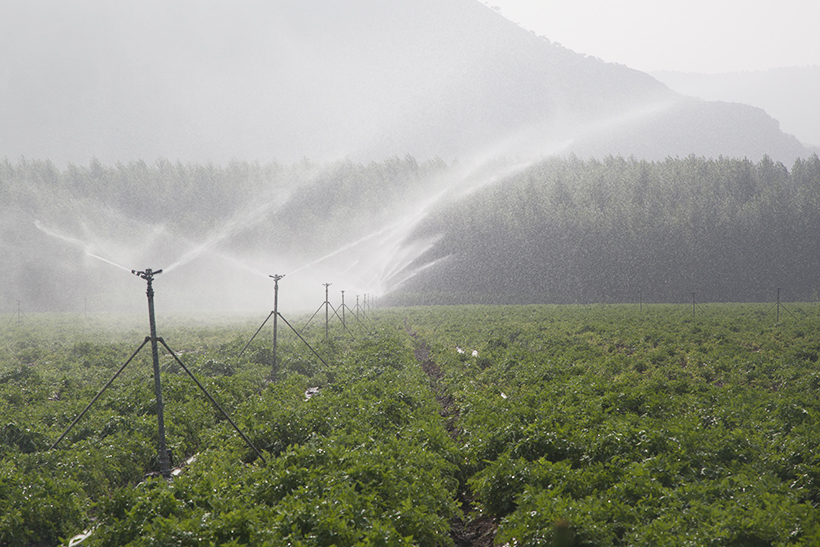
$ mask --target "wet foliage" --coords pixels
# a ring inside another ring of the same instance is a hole
[[[693,309],[682,306],[591,306],[465,307],[410,310],[409,323],[434,346],[433,354],[460,410],[460,445],[469,484],[484,513],[499,520],[497,543],[526,545],[811,545],[820,541],[817,507],[820,496],[820,470],[814,448],[819,442],[816,358],[818,344],[817,309],[815,305],[792,305],[787,319],[776,325],[776,309],[767,305],[710,305]]]
[[[186,469],[169,483],[159,477],[157,421],[149,350],[133,362],[53,451],[48,449],[114,372],[111,362],[123,362],[138,344],[120,343],[119,334],[88,336],[73,323],[36,316],[21,326],[9,324],[0,377],[0,395],[4,400],[0,417],[0,545],[55,545],[84,530],[95,530],[85,545],[191,545],[195,544],[274,545],[449,545],[450,521],[459,513],[456,501],[458,453],[439,418],[438,406],[402,332],[359,328],[355,341],[348,330],[334,332],[341,340],[324,340],[323,326],[305,334],[328,364],[305,365],[318,359],[294,336],[281,333],[277,371],[263,358],[266,342],[255,342],[241,359],[236,356],[253,330],[249,324],[195,328],[169,327],[167,338],[186,364],[266,457],[265,465],[166,352],[160,352],[166,435],[176,465]]]
[[[84,545],[463,545],[471,521],[493,530],[498,545],[812,545],[820,541],[820,466],[814,453],[819,440],[816,365],[820,349],[817,306],[789,303],[777,323],[774,305],[490,306],[379,309],[350,332],[337,324],[325,340],[323,324],[303,333],[327,363],[320,363],[296,336],[281,335],[277,368],[272,371],[268,341],[255,341],[242,357],[237,356],[256,325],[239,321],[210,325],[173,323],[163,337],[266,458],[264,464],[165,351],[160,353],[167,439],[180,473],[169,482],[157,477],[157,426],[149,350],[137,357],[55,449],[48,449],[141,341],[127,320],[90,333],[78,320],[38,315],[3,327],[0,379],[0,546],[56,545],[85,530],[94,530]]]

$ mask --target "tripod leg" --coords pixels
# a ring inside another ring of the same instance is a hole
[[[113,382],[145,345],[150,341],[150,337],[146,337],[142,344],[134,352],[124,364],[120,368],[108,382],[97,394],[60,437],[53,443],[49,449],[50,450],[55,448],[73,428],[103,393]]]
[[[345,322],[339,314],[338,310],[334,308],[330,307],[334,310],[334,314],[340,321],[343,327],[354,340],[356,338],[355,337],[345,323]]]
[[[270,318],[275,312],[272,311],[263,322],[251,338],[246,344],[237,356],[237,358],[242,356],[244,352],[249,346],[255,338],[265,325]]]
[[[324,302],[314,313],[309,320],[307,321],[303,327],[304,328],[306,328],[310,323],[312,321],[325,305]]]
[[[324,360],[301,335],[280,313],[279,316],[291,329],[300,339],[316,356],[326,367],[328,365]]]
[[[244,434],[221,406],[211,395],[207,390],[181,361],[175,353],[162,338],[158,338],[158,340],[174,358],[175,360],[202,391],[211,402],[222,414],[233,427],[251,449],[258,455],[262,462],[266,464],[266,460],[259,450],[255,447],[248,437]]]

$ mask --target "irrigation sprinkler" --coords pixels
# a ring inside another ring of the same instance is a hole
[[[270,318],[273,317],[274,321],[273,326],[273,332],[272,363],[271,378],[275,377],[277,362],[277,333],[278,327],[277,320],[280,318],[326,367],[326,362],[278,310],[278,283],[285,275],[274,274],[269,276],[274,280],[274,308],[262,323],[254,334],[239,353],[237,357],[241,357]]]
[[[150,334],[118,370],[108,382],[95,396],[91,401],[57,440],[51,445],[50,449],[54,449],[67,435],[99,398],[143,348],[150,341],[152,356],[159,439],[158,456],[161,474],[166,480],[171,478],[171,450],[167,449],[165,433],[164,414],[158,347],[159,343],[171,354],[176,361],[232,426],[246,443],[259,457],[266,464],[265,458],[236,424],[222,407],[182,362],[175,353],[162,338],[157,336],[154,306],[154,293],[152,284],[155,276],[161,273],[162,269],[155,271],[149,268],[143,271],[131,270],[132,273],[147,282],[146,294],[148,299],[149,321]]]
[[[326,318],[325,325],[325,339],[329,339],[329,323],[330,317],[329,310],[333,311],[335,316],[340,320],[345,330],[353,337],[353,333],[346,326],[344,315],[344,291],[342,291],[342,315],[339,314],[339,310],[336,308],[329,302],[328,288],[332,283],[322,283],[325,288],[325,300],[317,309],[305,324],[302,329],[307,327],[323,308],[325,309],[325,314]]]
[[[330,305],[328,295],[328,289],[331,283],[324,283],[325,291],[325,314],[326,318],[325,325],[325,339],[327,340],[329,337],[329,309]]]
[[[342,292],[342,301],[341,305],[342,313],[342,321],[344,328],[350,332],[346,325],[345,318],[345,310],[350,311],[352,315],[360,325],[363,325],[361,319],[359,319],[358,315],[355,311],[350,309],[345,303],[344,296],[344,291],[340,291]],[[351,334],[352,337],[352,331]]]
[[[22,321],[25,316],[21,308],[20,302],[18,299],[17,304],[17,309],[8,322],[7,326],[13,322],[16,316],[17,321],[17,325],[19,328],[22,324]]]
[[[346,305],[344,295],[345,291],[343,289],[341,292],[341,303],[340,307],[341,311],[341,319],[343,327],[353,336],[352,332],[347,328],[346,323],[346,311],[349,311],[358,322],[362,324],[361,320],[358,317],[355,312]],[[338,310],[336,314],[338,317]]]
[[[368,313],[373,312],[373,311],[377,305],[377,299],[379,298],[371,294],[368,294],[367,299],[366,305]]]
[[[275,374],[277,366],[277,344],[278,322],[278,318],[279,314],[278,309],[278,283],[284,276],[284,274],[273,274],[268,276],[274,280],[274,307],[272,349],[272,369],[271,376]]]
[[[160,373],[155,319],[153,282],[154,276],[161,273],[162,269],[154,272],[149,268],[143,271],[132,270],[133,274],[147,281],[147,288],[146,292],[148,301],[150,337],[157,411],[159,442],[159,459],[162,476],[166,478],[170,477],[170,455],[166,446],[164,419],[164,405],[162,397],[161,377]]]
[[[328,323],[329,319],[328,315],[328,308],[332,308],[332,306],[329,302],[328,295],[328,288],[332,283],[323,283],[323,286],[325,286],[325,299],[321,305],[317,309],[311,317],[305,324],[302,328],[306,328],[310,323],[323,308],[325,309],[326,321],[326,340],[328,333]],[[334,314],[336,311],[334,307]]]
[[[776,315],[776,324],[780,324],[780,310],[781,308],[794,318],[797,318],[781,303],[780,294],[780,287],[777,290],[776,310],[777,308]]]

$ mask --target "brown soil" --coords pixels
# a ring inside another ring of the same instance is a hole
[[[472,494],[468,486],[464,484],[464,490],[460,491],[459,496],[463,516],[454,520],[452,524],[451,537],[457,547],[492,547],[498,524],[495,519],[485,516],[477,516]],[[447,430],[453,440],[458,440],[461,432],[458,428],[459,409],[452,398],[441,384],[444,375],[440,368],[430,357],[429,345],[408,327],[408,333],[415,341],[415,356],[423,370],[429,377],[431,389],[435,392],[436,399],[440,406],[440,415],[447,420],[446,425]]]

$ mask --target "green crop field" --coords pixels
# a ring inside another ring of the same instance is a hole
[[[180,318],[158,323],[158,333],[265,457],[262,461],[166,350],[160,351],[166,436],[177,470],[170,481],[159,477],[157,419],[150,349],[146,345],[54,449],[49,449],[146,338],[147,322],[140,318],[40,315],[0,320],[0,546],[58,545],[87,530],[83,546],[157,545],[402,545],[767,546],[820,544],[820,414],[818,360],[820,353],[820,306],[794,303],[781,310],[770,304],[654,305],[420,307],[380,309],[342,325],[313,324],[301,333],[308,345],[280,324],[275,371],[269,327],[239,356],[257,327],[256,320],[193,321]]]

